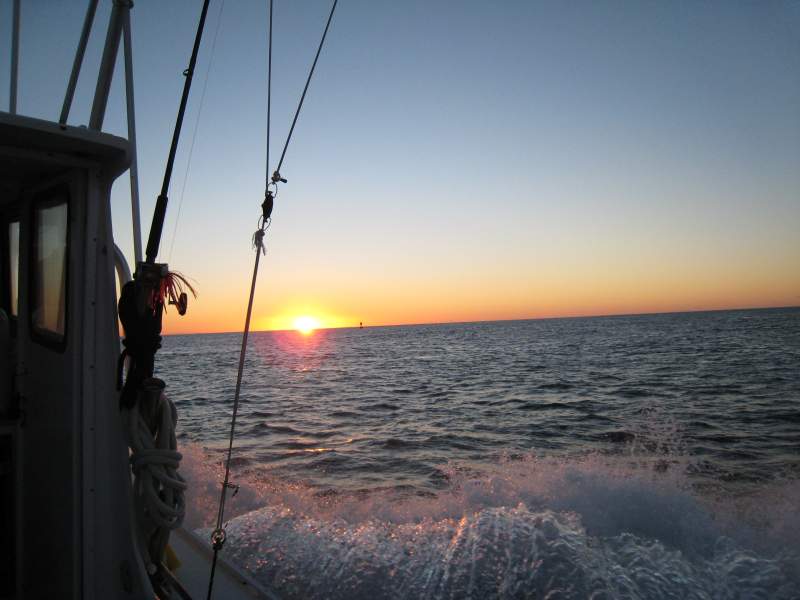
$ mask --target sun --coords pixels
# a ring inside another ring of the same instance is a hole
[[[304,335],[308,335],[321,326],[319,320],[314,317],[305,315],[305,316],[296,317],[293,322],[293,328]]]

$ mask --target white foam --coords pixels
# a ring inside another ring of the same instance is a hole
[[[586,597],[598,597],[797,598],[800,594],[800,562],[797,544],[800,520],[796,513],[800,491],[798,481],[774,485],[755,496],[731,499],[696,496],[686,483],[681,465],[666,468],[648,458],[594,456],[568,460],[544,459],[507,460],[489,468],[450,464],[445,471],[451,486],[434,497],[401,497],[395,493],[317,495],[313,489],[263,477],[249,482],[229,503],[226,554],[264,583],[291,597],[316,598]],[[203,451],[191,447],[185,454],[183,471],[191,481],[189,526],[208,526],[217,506],[221,469],[207,467]]]

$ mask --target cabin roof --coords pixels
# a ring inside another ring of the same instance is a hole
[[[100,166],[112,180],[129,167],[130,161],[130,144],[123,138],[81,127],[62,126],[57,123],[29,117],[0,112],[0,181],[6,185],[23,184],[28,180],[34,178],[38,179],[62,171],[67,167]]]

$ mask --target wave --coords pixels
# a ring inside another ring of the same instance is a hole
[[[249,482],[229,503],[225,556],[250,571],[257,581],[287,597],[306,598],[540,598],[797,598],[800,593],[800,518],[796,510],[800,496],[800,481],[782,481],[763,488],[757,494],[738,497],[699,495],[687,485],[683,468],[662,469],[645,457],[592,455],[571,459],[525,457],[521,460],[502,460],[490,466],[451,464],[442,469],[446,488],[436,494],[421,495],[397,489],[358,493],[321,493],[317,488],[265,477]],[[189,526],[201,528],[209,526],[218,493],[219,465],[208,466],[203,451],[189,448],[184,469],[191,482]]]

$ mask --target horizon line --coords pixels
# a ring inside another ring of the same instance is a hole
[[[526,321],[590,318],[604,318],[644,316],[703,313],[744,311],[751,310],[765,310],[800,309],[800,305],[782,305],[780,306],[751,306],[727,308],[681,310],[624,313],[582,314],[555,316],[527,317],[500,319],[490,319],[463,321],[434,321],[428,322],[392,323],[360,326],[352,325],[334,327],[316,327],[314,331],[389,327],[408,327],[428,325],[447,325]],[[213,335],[242,334],[242,329],[232,331],[201,331],[189,333],[162,333],[163,336],[198,335]],[[251,333],[264,333],[293,332],[297,329],[290,328],[288,329],[265,329],[251,330]]]

